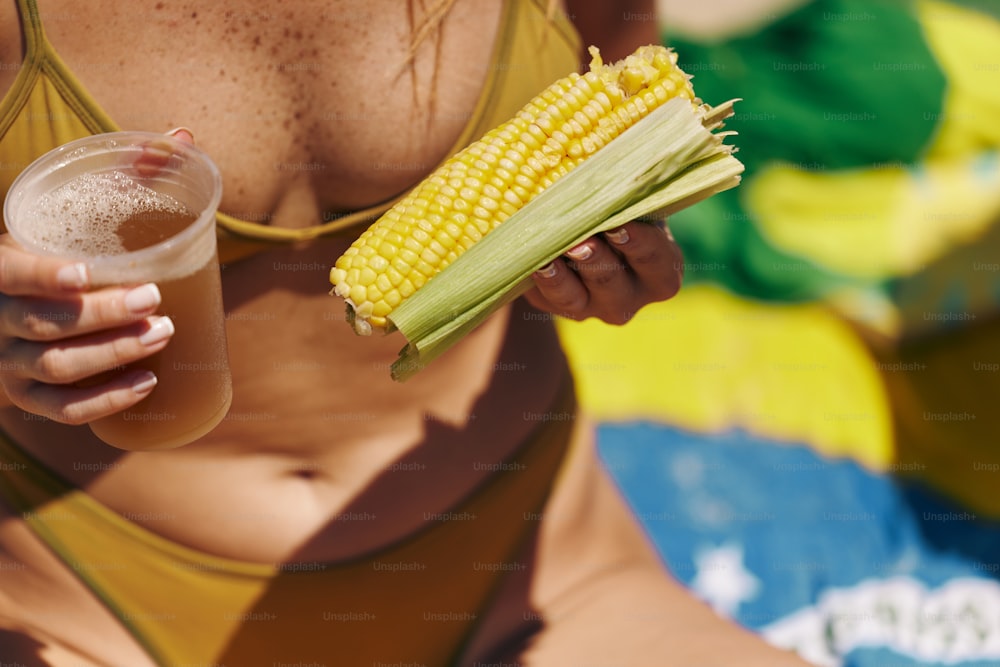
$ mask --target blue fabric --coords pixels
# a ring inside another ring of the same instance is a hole
[[[825,459],[807,446],[759,440],[739,432],[710,436],[689,433],[658,424],[640,423],[627,425],[603,424],[599,430],[599,451],[604,462],[671,572],[718,611],[759,632],[773,643],[799,650],[802,657],[824,667],[1000,666],[1000,523],[987,521],[915,484],[890,475],[873,474],[851,461]]]

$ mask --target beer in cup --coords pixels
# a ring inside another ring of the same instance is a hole
[[[156,282],[163,298],[159,313],[170,316],[176,331],[164,350],[129,366],[154,372],[159,382],[150,394],[131,408],[90,423],[91,430],[106,443],[126,450],[156,450],[184,446],[211,431],[223,418],[231,405],[232,391],[216,244],[215,215],[221,196],[221,179],[217,168],[203,151],[166,135],[144,132],[112,132],[77,140],[50,151],[28,166],[11,185],[3,210],[8,233],[27,251],[86,262],[93,287]]]

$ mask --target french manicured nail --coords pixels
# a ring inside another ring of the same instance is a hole
[[[169,338],[175,332],[174,325],[168,316],[162,316],[152,321],[149,329],[139,337],[139,342],[147,346],[153,345]]]
[[[150,283],[132,289],[124,296],[124,304],[127,310],[133,314],[142,314],[150,311],[156,308],[161,302],[161,295],[156,284]]]
[[[629,235],[627,230],[623,227],[613,231],[606,232],[605,236],[608,240],[617,245],[623,245],[629,241]]]
[[[565,254],[575,261],[584,261],[590,258],[593,254],[593,249],[588,245],[582,245],[571,249]]]
[[[557,272],[557,269],[554,263],[550,263],[537,271],[537,274],[543,278],[551,278],[555,276]]]
[[[135,394],[140,395],[148,394],[157,385],[157,379],[154,373],[147,371],[136,377],[132,384],[132,389]]]
[[[86,264],[81,263],[78,263],[61,267],[58,271],[56,276],[59,286],[65,289],[79,289],[86,286],[88,280]]]

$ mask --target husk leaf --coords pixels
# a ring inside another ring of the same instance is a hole
[[[733,133],[714,132],[731,113],[734,100],[715,107],[693,107],[688,100],[674,99],[662,105],[543,192],[479,241],[402,303],[388,317],[391,327],[399,330],[408,341],[391,370],[393,379],[404,381],[452,346],[497,310],[531,287],[530,275],[587,238],[634,220],[656,215],[661,218],[739,184],[744,165],[732,155],[734,148],[722,141]]]

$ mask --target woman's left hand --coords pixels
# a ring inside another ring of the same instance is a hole
[[[588,239],[533,275],[535,285],[524,295],[528,302],[537,309],[575,320],[596,317],[608,323],[619,325],[628,322],[640,308],[650,303],[667,300],[677,293],[682,283],[684,268],[682,252],[665,225],[633,221],[617,229]]]

